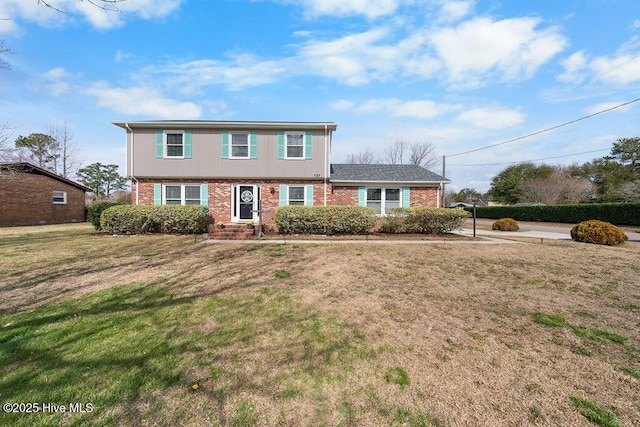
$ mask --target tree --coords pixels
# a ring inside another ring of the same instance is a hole
[[[546,165],[537,166],[532,163],[529,162],[507,167],[492,179],[491,186],[487,194],[497,201],[502,203],[513,204],[524,201],[524,193],[521,185],[527,180],[535,178],[547,178],[552,175],[554,171],[553,167]]]
[[[13,129],[6,123],[0,123],[0,161],[11,161],[11,154],[10,149],[7,145],[7,143],[13,134]]]
[[[621,164],[611,157],[607,156],[586,163],[572,170],[572,175],[585,178],[596,186],[599,201],[610,202],[620,201],[617,192],[620,186],[627,182],[633,182],[639,177],[632,169]]]
[[[55,172],[55,164],[56,160],[59,155],[57,151],[57,141],[50,135],[39,133],[33,133],[28,136],[19,136],[15,141],[15,147],[26,149],[27,159],[42,168],[50,170]]]
[[[390,146],[385,148],[383,152],[383,162],[390,164],[404,164],[405,153],[408,148],[410,144],[405,140],[400,139],[396,139]]]
[[[471,203],[475,200],[481,199],[483,196],[481,193],[474,189],[470,188],[463,188],[458,192],[453,194],[453,201],[467,203]]]
[[[357,153],[350,153],[347,157],[346,163],[351,164],[372,164],[377,162],[375,153],[369,148]]]
[[[550,176],[543,178],[533,178],[525,180],[521,186],[523,194],[523,201],[532,203],[551,204],[558,204],[565,203],[569,204],[578,203],[588,200],[593,192],[593,186],[587,179],[576,177],[572,177],[566,168],[560,167],[556,167],[554,171]]]
[[[66,122],[50,125],[49,130],[49,135],[55,139],[57,146],[55,147],[56,157],[54,157],[54,171],[65,178],[69,178],[75,174],[82,162],[79,151],[76,145],[73,141],[73,135]]]
[[[435,147],[430,143],[422,142],[424,143],[414,143],[410,145],[410,152],[409,163],[412,164],[421,166],[427,169],[432,169],[436,164],[438,160],[435,151]]]
[[[105,165],[100,163],[94,163],[84,168],[79,169],[77,173],[77,177],[82,184],[92,189],[93,194],[97,198],[103,197],[108,198],[113,191],[126,189],[128,179],[119,175],[118,171],[118,165],[114,164]]]
[[[637,173],[640,173],[640,137],[636,137],[634,138],[625,138],[619,139],[615,142],[614,142],[610,153],[610,157],[616,160],[621,164],[629,167]]]

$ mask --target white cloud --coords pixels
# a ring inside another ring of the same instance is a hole
[[[474,2],[472,1],[445,1],[441,8],[440,13],[439,20],[443,22],[453,22],[458,21],[469,14],[471,12]]]
[[[450,81],[463,86],[471,87],[483,85],[488,78],[497,78],[504,81],[529,79],[538,68],[564,49],[567,41],[555,28],[537,30],[541,20],[533,18],[517,18],[494,21],[486,17],[481,17],[466,21],[457,27],[443,28],[435,32],[431,37],[436,50],[448,69]]]
[[[107,82],[96,82],[83,92],[84,94],[96,97],[98,106],[109,109],[117,113],[138,116],[145,116],[178,119],[196,119],[201,116],[202,110],[199,106],[191,102],[183,102],[165,97],[154,89],[141,87],[125,88],[117,88],[111,87]]]
[[[343,111],[348,110],[354,108],[355,104],[351,101],[346,100],[342,99],[343,100],[338,100],[331,103],[329,105],[330,108],[340,111]]]
[[[359,105],[347,100],[339,100],[329,105],[336,110],[343,110],[352,109],[361,113],[374,113],[381,112],[396,117],[407,117],[419,119],[430,119],[443,114],[456,107],[444,104],[439,104],[430,100],[417,100],[405,101],[395,98],[383,98],[379,99],[371,99]]]
[[[341,17],[353,15],[363,15],[370,19],[392,14],[404,3],[412,3],[412,0],[275,0],[281,3],[292,4],[304,7],[306,17],[314,18],[321,16],[337,16]]]
[[[517,111],[496,107],[488,107],[484,108],[479,108],[466,111],[459,115],[457,119],[459,121],[465,122],[475,127],[485,129],[498,130],[516,126],[523,122],[524,118],[523,114]]]
[[[35,0],[2,0],[0,7],[0,17],[8,17],[11,21],[0,21],[0,33],[15,31],[22,20],[33,22],[45,26],[59,26],[78,18],[82,18],[89,22],[94,28],[106,29],[122,25],[127,18],[134,15],[146,20],[165,18],[178,9],[184,0],[128,0],[119,2],[112,7],[108,5],[104,8],[99,7],[99,1],[95,2],[75,0],[53,0],[49,2],[57,11]]]
[[[567,58],[561,61],[561,64],[565,70],[564,73],[560,74],[557,78],[560,82],[573,83],[577,84],[585,80],[586,75],[584,71],[585,71],[587,64],[587,59],[585,54],[582,50],[578,52],[574,53]]]
[[[613,56],[601,56],[590,59],[581,51],[573,54],[562,62],[565,72],[558,76],[559,81],[570,83],[579,83],[583,81],[588,77],[610,84],[621,85],[625,85],[640,81],[640,39],[635,37],[622,45]]]
[[[69,72],[64,67],[56,67],[43,74],[37,81],[36,86],[39,89],[43,89],[55,96],[59,96],[67,93],[72,90],[72,82],[79,78],[79,75],[75,75]]]
[[[589,107],[584,110],[587,114],[594,114],[606,110],[613,108],[626,102],[627,101],[615,101],[600,103]],[[629,111],[632,107],[632,105],[625,105],[627,106],[620,107],[611,111],[624,112]]]

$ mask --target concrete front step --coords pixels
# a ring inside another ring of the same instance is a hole
[[[209,238],[217,240],[247,240],[251,239],[254,235],[254,229],[249,228],[245,225],[241,224],[229,224],[222,228],[218,228],[217,226],[213,226],[209,231]]]

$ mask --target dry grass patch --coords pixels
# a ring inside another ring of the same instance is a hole
[[[13,234],[0,237],[0,387],[4,401],[50,400],[58,404],[90,400],[96,408],[91,414],[0,415],[0,424],[193,425],[590,425],[572,398],[579,397],[612,415],[623,426],[640,419],[638,371],[640,365],[638,262],[640,246],[628,243],[616,248],[561,242],[496,245],[328,245],[284,244],[202,245],[190,237],[158,236],[114,237],[98,235],[87,229],[38,236]],[[277,272],[288,272],[291,277],[280,279]]]

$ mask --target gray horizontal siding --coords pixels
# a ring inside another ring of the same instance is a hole
[[[203,178],[208,177],[231,178],[314,178],[323,177],[325,136],[323,131],[314,131],[312,160],[279,160],[277,150],[277,133],[287,129],[275,130],[257,130],[257,159],[223,159],[222,148],[222,130],[198,129],[178,129],[173,128],[165,130],[183,130],[192,132],[192,159],[156,159],[156,129],[134,129],[132,146],[132,136],[129,132],[127,140],[128,168],[127,173],[136,177],[186,177]]]

